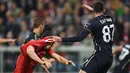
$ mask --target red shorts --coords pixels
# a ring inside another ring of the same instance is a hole
[[[28,57],[26,55],[26,57],[22,55],[24,54],[20,54],[17,60],[16,67],[14,71],[14,73],[32,73],[34,69],[37,64]]]

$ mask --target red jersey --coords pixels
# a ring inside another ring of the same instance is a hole
[[[50,45],[47,41],[48,41],[48,38],[44,38],[40,40],[32,40],[25,44],[20,47],[22,48],[20,48],[23,55],[27,56],[27,51],[26,51],[28,46],[30,46],[30,45],[34,47],[36,54],[40,57],[42,56],[39,54],[45,55],[43,54],[48,54],[52,55],[53,51],[51,48],[51,47],[53,45],[53,42],[52,45],[50,46],[50,49],[46,50],[46,48],[45,50],[46,46]]]
[[[53,44],[54,43],[50,43],[46,42],[48,41],[48,38],[42,38],[44,39],[36,40],[32,40],[28,42],[27,43],[22,45],[20,49],[21,49],[21,52],[17,60],[15,72],[14,70],[14,73],[32,73],[34,69],[37,64],[37,62],[36,62],[30,58],[27,54],[27,47],[31,45],[32,46],[34,47],[35,51],[35,53],[39,56],[37,57],[42,58],[42,56],[44,56],[46,54],[52,55],[54,52],[51,48],[51,47]],[[50,47],[47,51],[46,46],[47,46],[50,45],[52,45],[48,47]]]

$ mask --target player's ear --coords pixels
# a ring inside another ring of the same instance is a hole
[[[41,25],[40,23],[39,28],[42,29],[42,24]]]

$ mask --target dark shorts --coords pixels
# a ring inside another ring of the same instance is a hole
[[[111,58],[107,56],[99,55],[95,54],[90,57],[84,62],[82,68],[81,66],[81,70],[82,70],[88,73],[107,73],[108,69],[110,68],[112,64],[112,60],[113,60],[111,56]]]

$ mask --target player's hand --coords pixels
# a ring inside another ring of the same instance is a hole
[[[68,59],[67,65],[71,65],[70,64],[74,66],[75,68],[75,65],[73,61],[69,60]]]
[[[50,57],[49,62],[53,63],[51,62],[55,62],[55,59],[51,58]]]
[[[44,67],[50,68],[52,66],[51,62],[47,61],[44,61],[41,65],[42,67],[46,66]]]
[[[80,7],[82,7],[90,11],[93,11],[93,8],[88,5],[84,4]]]
[[[10,43],[13,43],[17,40],[15,39],[8,39],[7,41]]]
[[[50,73],[46,66],[45,65],[41,65],[44,70],[48,73]]]
[[[7,42],[10,44],[15,44],[16,39],[7,39]]]
[[[53,39],[57,42],[61,42],[62,41],[61,37],[55,36],[53,36]]]
[[[57,42],[61,42],[62,41],[61,37],[55,36],[49,36],[47,37],[53,39],[53,41]]]
[[[123,50],[123,46],[122,45],[120,46],[114,50],[117,52],[121,52]]]
[[[45,42],[51,42],[49,43],[54,42],[56,41],[52,38],[48,38],[50,39],[45,40]]]

